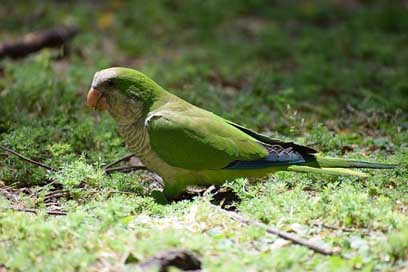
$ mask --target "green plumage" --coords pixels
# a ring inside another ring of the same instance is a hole
[[[253,138],[231,126],[221,118],[211,113],[189,105],[184,106],[170,111],[162,112],[162,116],[156,119],[155,118],[148,123],[148,128],[151,146],[161,158],[170,164],[177,167],[194,170],[204,170],[221,169],[225,167],[233,161],[240,160],[248,161],[262,159],[268,155],[267,150],[257,143]]]
[[[301,172],[330,174],[335,175],[354,175],[363,177],[367,174],[343,168],[392,168],[396,165],[372,163],[336,158],[328,158],[320,155],[311,148],[270,138],[222,118],[212,113],[197,107],[169,93],[153,81],[138,71],[120,67],[106,69],[96,73],[92,84],[93,88],[98,89],[106,99],[110,112],[117,122],[119,132],[124,138],[130,150],[134,152],[148,168],[157,173],[164,179],[165,192],[168,197],[175,197],[189,185],[201,185],[220,184],[227,180],[232,180],[239,177],[259,177],[281,170]]]

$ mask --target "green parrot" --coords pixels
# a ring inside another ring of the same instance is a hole
[[[167,91],[141,72],[129,68],[113,67],[95,73],[87,98],[87,104],[91,109],[107,110],[116,121],[118,132],[123,138],[131,152],[135,154],[147,168],[156,173],[163,179],[165,196],[169,199],[176,198],[188,185],[218,185],[228,180],[233,180],[240,177],[261,177],[277,171],[289,171],[338,175],[355,175],[365,178],[366,174],[345,168],[393,168],[397,165],[324,157],[312,148],[267,137],[191,104]]]

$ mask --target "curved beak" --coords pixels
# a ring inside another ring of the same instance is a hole
[[[109,109],[109,105],[107,104],[106,99],[101,92],[93,88],[91,88],[88,93],[87,98],[87,104],[90,109],[94,110],[98,109],[99,110],[105,110]]]

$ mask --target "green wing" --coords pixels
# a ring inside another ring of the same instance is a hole
[[[222,169],[232,162],[237,160],[244,161],[249,161],[261,159],[268,156],[268,152],[257,140],[235,127],[231,125],[225,120],[214,114],[193,106],[180,110],[176,110],[160,111],[160,113],[154,113],[147,123],[149,131],[150,143],[152,148],[159,156],[159,157],[170,165],[182,168],[195,170],[206,169]]]

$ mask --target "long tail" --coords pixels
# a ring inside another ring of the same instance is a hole
[[[393,164],[387,164],[346,159],[326,157],[324,157],[318,154],[313,154],[311,159],[308,159],[307,163],[301,164],[288,166],[287,170],[298,172],[316,173],[334,175],[350,175],[362,177],[367,177],[368,175],[364,173],[357,171],[351,170],[345,168],[360,168],[383,169],[390,169],[395,168],[399,165]]]

